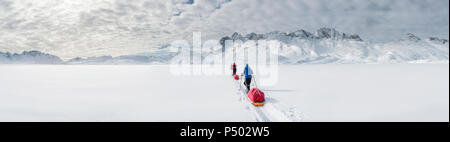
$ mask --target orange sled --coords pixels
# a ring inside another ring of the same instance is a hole
[[[253,105],[257,107],[264,106],[264,102],[252,102]]]

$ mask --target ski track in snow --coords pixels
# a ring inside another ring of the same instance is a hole
[[[256,107],[252,105],[248,97],[245,89],[243,85],[238,81],[234,80],[233,82],[237,90],[237,94],[240,102],[244,105],[246,109],[253,113],[253,115],[258,122],[292,122],[301,121],[301,117],[300,113],[295,112],[295,108],[290,108],[286,111],[280,108],[285,108],[287,107],[283,107],[283,105],[278,102],[273,102],[271,96],[266,93],[268,92],[265,92],[265,99],[264,106],[260,107]]]

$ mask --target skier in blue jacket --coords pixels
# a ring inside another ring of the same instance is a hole
[[[253,71],[252,70],[247,63],[244,69],[244,75],[245,79],[244,84],[246,87],[248,92],[250,90],[250,86],[252,78]]]

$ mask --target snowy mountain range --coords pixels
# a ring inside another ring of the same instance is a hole
[[[176,54],[169,52],[156,52],[154,53],[143,53],[131,55],[125,55],[116,57],[108,56],[93,57],[83,58],[77,57],[64,62],[64,64],[167,64],[170,59]]]
[[[276,31],[263,34],[252,33],[243,35],[236,32],[230,36],[220,38],[221,50],[214,51],[202,54],[203,63],[210,63],[218,56],[222,56],[225,40],[240,40],[244,42],[250,40],[274,40],[280,43],[280,47],[273,47],[278,49],[279,53],[278,55],[279,63],[284,64],[318,64],[335,63],[339,64],[362,63],[442,63],[440,62],[448,63],[449,59],[449,43],[447,39],[442,39],[435,37],[431,37],[423,39],[411,33],[406,34],[403,38],[385,43],[369,43],[364,41],[359,35],[353,34],[342,33],[332,28],[321,28],[313,33],[303,30],[299,30],[292,32],[282,32]],[[25,51],[20,54],[16,53],[0,52],[0,64],[165,64],[183,59],[178,57],[179,53],[170,52],[166,50],[174,47],[166,47],[157,52],[144,53],[114,57],[110,56],[91,57],[85,58],[78,57],[65,61],[56,56],[36,51]]]
[[[59,57],[52,55],[44,53],[37,51],[24,51],[20,54],[16,53],[12,53],[14,54],[8,52],[4,53],[5,52],[0,52],[0,64],[47,64],[59,64],[63,63],[63,62]]]
[[[116,57],[108,56],[90,57],[84,58],[78,57],[65,61],[64,61],[57,56],[45,53],[38,51],[25,51],[19,54],[18,53],[0,52],[0,64],[166,64],[174,55],[171,53],[144,53],[132,55],[125,55]]]
[[[252,33],[245,35],[235,33],[230,36],[223,37],[220,42],[224,49],[224,40],[239,40],[243,41],[254,40],[275,40],[280,43],[278,50],[279,63],[286,64],[311,64],[334,63],[425,63],[448,62],[449,58],[449,44],[447,39],[442,39],[433,37],[422,39],[411,33],[406,34],[405,37],[386,43],[373,43],[364,42],[362,38],[358,35],[352,34],[342,33],[332,28],[320,28],[314,34],[304,30],[300,30],[286,33],[277,31],[264,34],[258,34]],[[202,62],[207,63],[212,60],[215,56],[221,56],[217,53],[213,53]]]

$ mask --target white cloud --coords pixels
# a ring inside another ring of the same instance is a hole
[[[194,0],[192,4],[185,0],[67,0],[22,0],[18,1],[8,0],[0,0],[0,51],[20,52],[24,50],[38,50],[67,58],[82,56],[119,55],[154,51],[160,46],[178,39],[185,39],[189,41],[193,31],[201,31],[204,39],[216,39],[236,31],[247,33],[251,32],[290,31],[301,29],[313,31],[321,27],[334,27],[343,32],[360,34],[364,39],[376,42],[381,42],[401,37],[404,33],[411,32],[421,36],[437,36],[448,38],[449,13],[448,0],[310,0],[281,0],[277,1],[269,0]]]

